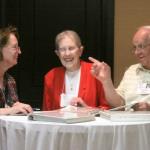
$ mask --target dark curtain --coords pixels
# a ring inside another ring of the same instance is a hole
[[[32,0],[28,1],[22,0],[0,0],[0,26],[14,25],[18,28],[20,36],[19,42],[21,47],[22,53],[19,59],[19,64],[9,70],[11,74],[15,77],[17,82],[19,95],[21,99],[25,102],[30,104],[34,107],[41,107],[42,102],[43,84],[43,78],[45,73],[53,67],[61,65],[57,57],[54,52],[55,48],[54,44],[54,40],[56,35],[63,30],[70,29],[74,30],[79,33],[85,50],[82,59],[87,60],[88,62],[88,57],[91,56],[106,62],[110,65],[113,71],[113,43],[114,37],[113,33],[114,29],[114,0],[50,0]]]

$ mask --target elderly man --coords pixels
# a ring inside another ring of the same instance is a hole
[[[133,42],[132,40],[133,45],[133,49],[132,50],[135,56],[139,62],[138,64],[131,65],[127,70],[124,75],[122,80],[119,85],[117,89],[114,88],[111,78],[111,73],[110,68],[107,64],[103,62],[99,62],[99,61],[95,59],[90,57],[89,59],[93,62],[93,66],[92,67],[91,72],[96,78],[102,82],[107,100],[112,107],[117,107],[125,105],[127,106],[131,105],[134,110],[141,110],[139,111],[146,110],[150,110],[150,26],[141,26],[137,31],[133,37]]]

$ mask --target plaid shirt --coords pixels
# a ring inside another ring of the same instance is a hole
[[[15,82],[14,78],[7,73],[5,73],[4,78],[4,88],[2,89],[0,89],[0,108],[6,107],[5,106],[6,103],[8,106],[12,106],[17,100],[18,102],[18,98],[16,86],[16,82]]]

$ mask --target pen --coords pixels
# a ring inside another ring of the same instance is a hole
[[[35,108],[37,107],[33,108],[32,107],[33,111],[40,111],[40,108]]]
[[[145,100],[145,103],[147,99],[150,98],[150,95],[148,95],[146,96],[140,100],[138,101],[133,101],[129,104],[117,107],[110,109],[108,110],[113,111],[125,108],[130,107],[130,108],[137,103],[144,102]]]
[[[127,107],[131,107],[138,102],[134,102],[126,105],[125,105],[117,107],[110,109],[108,110],[112,111],[119,110]]]

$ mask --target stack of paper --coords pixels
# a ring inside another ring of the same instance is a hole
[[[106,110],[108,111],[100,111],[100,117],[111,120],[112,121],[150,121],[150,111],[112,111]]]
[[[50,111],[44,111],[34,112],[30,114],[29,114],[28,118],[30,119],[28,120],[44,121],[54,122],[71,123],[84,122],[91,121],[95,120],[95,116],[94,115],[90,113],[90,109],[91,108],[85,109],[87,108],[75,108],[71,107],[73,108],[64,108],[56,110]],[[93,113],[93,109],[91,109],[92,110],[91,112]]]
[[[100,110],[99,108],[91,107],[77,107],[69,105],[69,106],[62,108],[61,111],[63,111],[68,112],[66,111],[70,112],[83,113],[88,113],[94,115],[95,115],[99,114]]]

